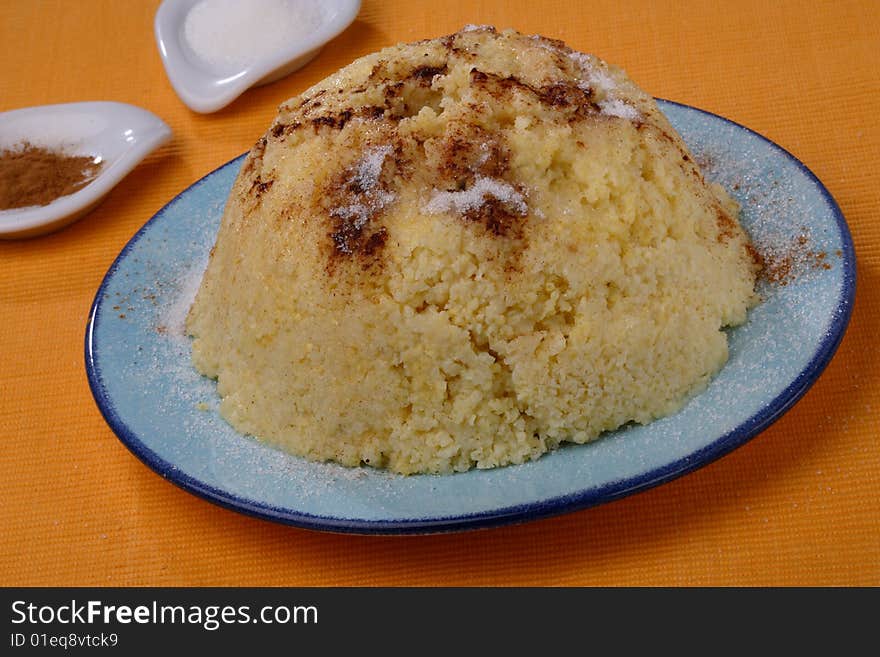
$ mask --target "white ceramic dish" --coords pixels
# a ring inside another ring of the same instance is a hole
[[[220,67],[211,65],[200,58],[187,43],[184,30],[187,15],[201,0],[164,0],[156,13],[154,27],[157,44],[167,74],[174,90],[184,103],[196,112],[209,113],[216,111],[230,103],[250,87],[275,81],[302,67],[314,58],[325,44],[342,32],[353,22],[360,9],[361,0],[324,0],[315,3],[321,7],[322,20],[316,29],[292,41],[284,48],[251,64],[224,70]]]
[[[56,230],[83,216],[91,210],[129,173],[150,153],[171,138],[171,130],[160,118],[142,108],[118,102],[81,102],[31,107],[0,113],[0,150],[14,147],[25,141],[36,146],[62,149],[69,153],[100,157],[103,163],[100,173],[89,183],[74,193],[57,199],[46,205],[0,211],[0,238],[17,238],[35,236]]]

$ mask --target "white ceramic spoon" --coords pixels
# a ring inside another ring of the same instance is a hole
[[[199,3],[207,0],[164,0],[157,11],[154,23],[155,36],[161,58],[172,87],[183,102],[195,112],[210,113],[218,110],[230,103],[250,87],[268,83],[280,79],[305,65],[318,54],[324,45],[343,31],[354,21],[360,9],[361,0],[325,0],[313,3],[320,7],[320,23],[307,33],[292,39],[282,48],[249,64],[225,69],[221,66],[207,62],[190,47],[185,36],[185,26],[188,13]]]
[[[23,142],[51,149],[63,149],[65,153],[99,157],[104,165],[94,179],[74,193],[59,198],[46,205],[4,210],[0,210],[0,238],[30,237],[56,230],[80,218],[92,209],[129,173],[152,151],[170,139],[171,130],[161,119],[141,108],[119,102],[82,102],[32,107],[0,113],[0,151],[16,147]]]

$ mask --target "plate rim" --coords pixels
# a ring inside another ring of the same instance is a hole
[[[548,518],[604,504],[669,482],[710,464],[748,442],[771,426],[800,400],[828,366],[848,329],[856,294],[856,255],[851,233],[839,205],[820,179],[799,159],[782,146],[754,130],[718,114],[679,102],[655,98],[662,112],[664,105],[676,106],[720,120],[754,136],[795,164],[817,189],[832,212],[841,242],[842,287],[837,307],[832,310],[831,324],[809,361],[784,389],[756,412],[705,446],[678,459],[633,476],[569,494],[477,512],[443,516],[371,520],[318,515],[265,503],[240,496],[204,482],[184,472],[150,448],[129,428],[118,414],[101,378],[100,357],[94,349],[93,337],[105,291],[114,273],[153,223],[184,195],[190,193],[220,171],[240,162],[247,156],[246,152],[213,169],[177,194],[149,218],[128,241],[107,270],[96,293],[88,316],[85,334],[85,367],[89,386],[100,412],[115,435],[138,459],[157,474],[184,490],[221,507],[260,519],[311,530],[343,534],[372,534],[391,535],[448,533],[510,525]]]

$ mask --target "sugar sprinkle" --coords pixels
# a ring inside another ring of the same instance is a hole
[[[160,330],[172,336],[181,337],[186,335],[185,321],[200,286],[207,263],[205,258],[186,271],[177,281],[178,288],[172,302],[164,309],[159,326]]]
[[[595,91],[605,96],[598,104],[603,114],[631,121],[638,120],[641,115],[637,109],[622,99],[618,94],[618,85],[611,75],[606,71],[597,67],[589,56],[581,52],[573,51],[568,56],[579,68],[583,79],[579,85],[581,89]]]
[[[357,231],[361,230],[367,223],[371,217],[392,203],[397,198],[394,193],[379,187],[379,181],[385,159],[393,150],[389,144],[368,149],[356,165],[352,176],[348,182],[348,187],[357,191],[355,202],[331,209],[330,214],[347,222],[351,222],[352,228]]]
[[[509,209],[522,216],[528,214],[528,207],[522,194],[507,182],[482,176],[478,176],[470,188],[459,191],[448,191],[434,190],[431,198],[422,210],[429,214],[439,214],[452,211],[462,214],[473,212],[486,203],[488,198],[493,198],[505,204]]]
[[[610,116],[613,116],[631,121],[637,120],[640,115],[637,109],[618,98],[610,98],[600,102],[599,106],[603,113]]]

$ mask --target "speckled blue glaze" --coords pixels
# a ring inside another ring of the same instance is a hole
[[[456,531],[532,520],[607,502],[669,481],[717,459],[761,432],[790,408],[816,380],[831,359],[847,327],[855,292],[855,258],[850,234],[836,203],[816,177],[793,156],[758,134],[718,116],[668,101],[657,102],[713,178],[725,185],[743,206],[742,220],[757,242],[786,241],[807,231],[813,250],[827,253],[828,269],[810,267],[783,286],[764,285],[764,302],[752,311],[747,324],[730,331],[730,360],[704,393],[691,400],[679,413],[644,426],[628,426],[585,446],[566,446],[529,464],[446,476],[398,476],[384,472],[313,463],[280,452],[232,430],[217,413],[216,386],[189,366],[189,338],[171,333],[164,325],[175,302],[180,305],[182,283],[196,280],[215,238],[225,199],[243,160],[239,157],[210,174],[173,199],[134,236],[110,268],[97,293],[87,324],[85,344],[86,369],[93,395],[108,424],[127,447],[154,471],[185,489],[225,507],[270,520],[313,529],[339,532],[396,534]]]

